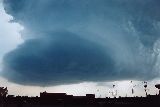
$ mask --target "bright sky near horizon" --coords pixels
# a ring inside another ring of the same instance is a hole
[[[120,4],[113,0],[106,5],[101,6],[105,1],[98,2],[95,0],[93,4],[88,0],[88,2],[79,2],[80,6],[76,7],[77,4],[71,0],[68,2],[58,2],[58,0],[53,1],[49,0],[44,1],[40,0],[34,7],[32,0],[22,0],[26,2],[17,2],[17,0],[13,4],[12,0],[6,0],[6,12],[1,1],[0,3],[0,86],[7,86],[9,89],[9,94],[35,96],[40,94],[38,93],[43,91],[54,92],[66,92],[67,94],[80,95],[84,95],[88,93],[94,93],[98,97],[112,96],[109,92],[113,91],[112,84],[116,85],[115,90],[118,90],[118,96],[132,96],[131,92],[132,86],[137,85],[134,88],[135,92],[134,96],[145,96],[142,80],[148,80],[148,93],[153,94],[159,93],[158,91],[154,86],[155,84],[160,83],[159,68],[160,59],[159,56],[160,43],[159,34],[160,26],[159,18],[160,16],[157,12],[157,17],[148,17],[151,13],[144,12],[144,17],[138,19],[145,22],[141,23],[136,21],[137,16],[131,15],[124,11]],[[142,4],[143,8],[137,7],[141,10],[146,9],[149,4]],[[119,13],[117,16],[121,20],[117,20],[113,15]],[[114,5],[112,13],[106,9],[112,9]],[[128,9],[134,14],[132,8]],[[107,15],[102,15],[107,11]],[[117,26],[116,24],[119,24],[123,26]],[[92,34],[94,36],[85,36]],[[97,6],[95,10],[93,6]],[[117,6],[121,6],[117,10]],[[149,29],[153,29],[150,31],[146,31]],[[129,82],[133,79],[133,83]],[[50,11],[53,10],[54,14]],[[43,13],[47,11],[49,13]],[[127,23],[123,23],[126,21],[127,19]],[[105,36],[107,35],[113,35],[111,36]],[[140,35],[146,35],[144,36],[138,36]],[[51,2],[52,6],[49,5]],[[15,22],[10,20],[15,20]],[[146,27],[146,29],[141,27]]]

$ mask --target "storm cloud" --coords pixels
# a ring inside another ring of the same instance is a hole
[[[142,80],[151,79],[159,77],[159,68],[157,67],[159,64],[160,24],[160,15],[158,11],[160,10],[160,2],[157,0],[37,0],[4,0],[4,6],[7,13],[13,16],[13,22],[14,21],[22,25],[24,29],[21,33],[24,43],[20,45],[14,50],[5,55],[3,59],[3,70],[2,75],[12,82],[29,85],[56,85],[74,83],[88,81],[107,81],[131,79]]]

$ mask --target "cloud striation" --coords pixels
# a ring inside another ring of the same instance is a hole
[[[14,50],[6,54],[3,60],[3,70],[2,75],[9,80],[16,83],[28,85],[37,85],[41,86],[48,85],[57,85],[75,83],[87,81],[91,81],[95,82],[100,81],[107,81],[131,79],[140,80],[152,79],[158,77],[159,77],[159,68],[157,67],[159,64],[159,55],[160,23],[160,16],[159,12],[160,8],[160,4],[159,0],[37,0],[3,0],[4,6],[7,13],[13,16],[15,22],[20,23],[24,28],[21,34],[24,40],[24,43],[20,45]]]

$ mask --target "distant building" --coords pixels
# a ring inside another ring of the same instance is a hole
[[[67,94],[65,93],[51,93],[44,92],[40,93],[40,95],[41,98],[46,98],[59,99],[64,99]]]

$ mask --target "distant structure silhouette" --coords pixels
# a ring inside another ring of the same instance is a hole
[[[40,97],[37,96],[35,97],[21,96],[7,95],[8,93],[7,86],[6,88],[2,87],[0,87],[0,107],[108,107],[127,106],[133,106],[133,105],[138,107],[143,106],[160,106],[160,93],[157,95],[150,95],[146,94],[146,97],[122,97],[116,98],[115,96],[112,98],[107,98],[109,97],[103,98],[95,98],[95,94],[86,94],[86,96],[78,96],[68,95],[65,93],[48,93],[45,91],[40,93]],[[160,84],[158,84],[154,86],[159,89],[159,93],[160,91]],[[144,84],[145,89],[147,88],[146,84],[145,86]],[[113,85],[113,88],[115,88],[115,85]]]
[[[113,84],[113,90],[110,92],[108,93],[112,93],[110,94],[114,97],[118,96],[117,95],[117,90],[115,88],[116,85]]]
[[[134,86],[135,87],[137,86],[133,84],[133,81],[129,82],[132,84],[132,87],[131,92],[133,97],[135,92],[134,90]]]
[[[159,92],[159,96],[160,94],[160,84],[156,84],[155,87],[158,88]]]
[[[142,82],[144,83],[144,86],[145,90],[144,88],[146,95],[147,97],[147,90],[148,92],[147,86],[147,82],[146,81]]]
[[[7,87],[0,87],[0,97],[6,97],[6,96],[8,93]]]

